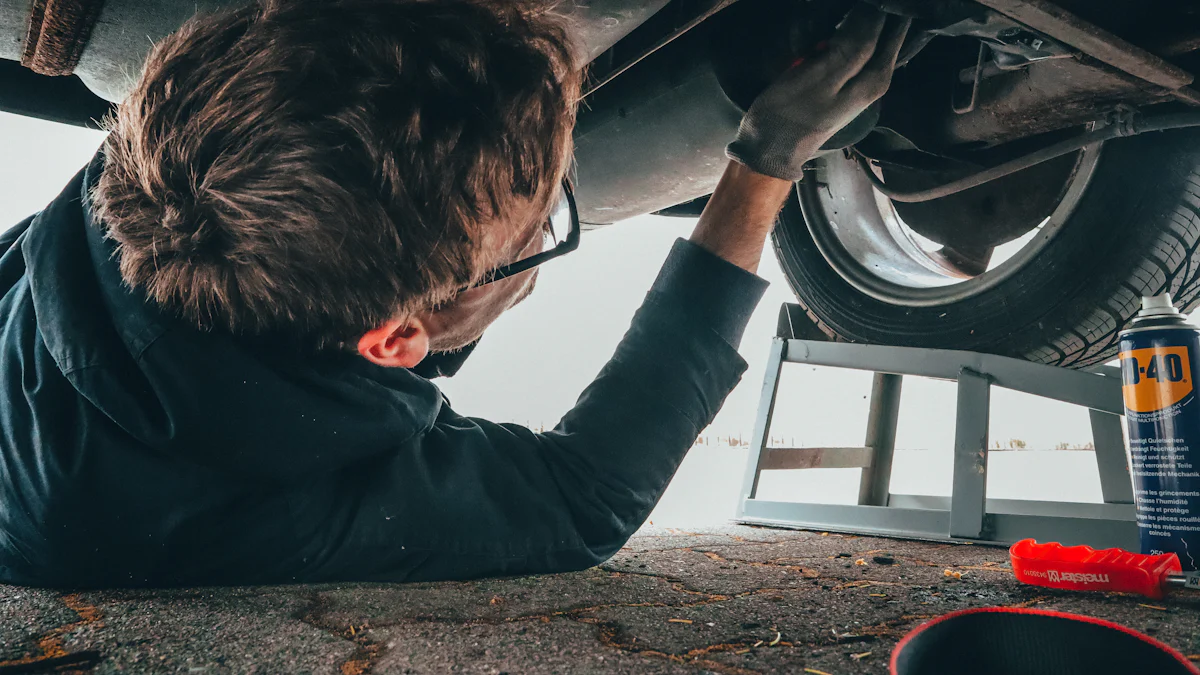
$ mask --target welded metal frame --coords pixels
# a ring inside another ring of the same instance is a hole
[[[1121,421],[1123,410],[1120,369],[1104,366],[1083,370],[1071,370],[993,355],[962,351],[851,344],[795,339],[788,327],[795,313],[786,304],[781,313],[779,336],[773,338],[736,520],[748,524],[937,540],[956,540],[1005,545],[1024,538],[1136,550],[1139,543]],[[987,499],[986,492],[990,390],[993,385],[1089,407],[1104,504]],[[767,447],[783,363],[798,363],[875,372],[864,448],[773,448]],[[950,498],[894,494],[888,492],[902,384],[905,375],[954,380],[958,387],[952,492]],[[762,470],[854,466],[863,468],[857,506],[760,500],[756,497]]]

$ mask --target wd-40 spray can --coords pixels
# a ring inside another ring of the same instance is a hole
[[[1123,395],[1129,434],[1131,469],[1142,552],[1148,554],[1177,553],[1185,570],[1195,570],[1200,559],[1200,405],[1195,388],[1200,350],[1200,331],[1174,308],[1169,294],[1143,298],[1141,310],[1128,329],[1120,333],[1119,356],[1123,379]]]

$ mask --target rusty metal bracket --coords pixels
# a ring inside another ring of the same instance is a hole
[[[40,74],[51,76],[71,75],[81,56],[104,4],[104,0],[33,0],[26,36],[20,63]]]
[[[979,89],[985,62],[985,58],[989,50],[987,44],[981,41],[979,47],[977,62],[974,69],[971,88],[970,97],[966,104],[960,105],[957,99],[957,92],[959,88],[956,85],[952,98],[951,106],[953,111],[957,114],[964,114],[973,111],[977,104]]]
[[[1147,82],[1168,89],[1177,100],[1200,106],[1200,93],[1190,88],[1195,78],[1193,74],[1084,20],[1047,0],[976,0],[981,4],[1071,47],[1109,66]]]

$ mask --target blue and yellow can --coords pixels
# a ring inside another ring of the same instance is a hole
[[[1142,553],[1148,554],[1177,553],[1185,570],[1195,570],[1200,559],[1200,408],[1195,387],[1200,349],[1200,331],[1174,308],[1169,294],[1143,298],[1141,310],[1129,328],[1120,333],[1119,356],[1123,380],[1123,396],[1128,428],[1132,478]]]

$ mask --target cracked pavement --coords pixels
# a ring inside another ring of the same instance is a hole
[[[612,559],[598,568],[568,574],[461,582],[398,584],[343,583],[311,585],[63,592],[0,585],[0,673],[322,673],[350,675],[369,673],[717,673],[735,675],[776,672],[848,675],[885,673],[893,644],[922,621],[954,610],[987,606],[1027,606],[1079,613],[1114,621],[1149,634],[1200,661],[1200,600],[1180,593],[1161,602],[1117,594],[1076,594],[1024,586],[1011,577],[1006,549],[734,526],[700,531],[644,530]]]

